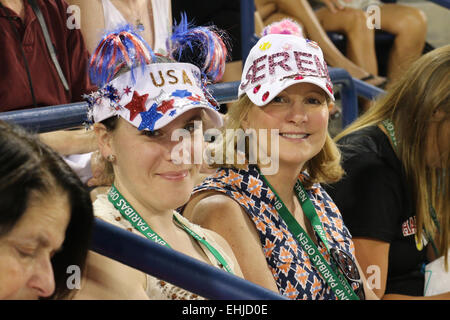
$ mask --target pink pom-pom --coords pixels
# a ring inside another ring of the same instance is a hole
[[[298,36],[303,38],[303,34],[301,26],[293,20],[291,19],[286,18],[282,20],[281,21],[275,22],[269,25],[264,28],[261,34],[263,36],[265,36],[269,34],[289,34]]]

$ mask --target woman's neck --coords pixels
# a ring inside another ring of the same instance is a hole
[[[285,166],[280,164],[279,170],[276,174],[265,176],[265,177],[274,189],[283,202],[292,213],[295,207],[294,200],[295,197],[294,187],[303,166],[303,163],[299,166]]]
[[[114,184],[116,188],[127,201],[149,226],[156,232],[161,235],[162,231],[168,231],[175,228],[172,218],[173,218],[173,210],[171,209],[164,210],[156,208],[150,204],[148,202],[146,199],[140,199],[139,197],[128,191],[128,189],[121,184],[120,181],[115,180]]]

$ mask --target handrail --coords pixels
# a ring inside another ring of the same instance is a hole
[[[6,121],[18,124],[32,131],[41,133],[46,132],[70,128],[82,125],[88,119],[86,118],[88,107],[86,102],[79,102],[75,103],[44,107],[3,112],[0,113],[0,119]],[[208,88],[215,97],[219,103],[227,103],[237,99],[238,86],[239,82],[231,82],[227,83],[219,83],[208,86]]]
[[[169,248],[155,243],[149,240],[96,218],[93,235],[91,249],[100,254],[123,263],[131,267],[199,295],[208,299],[221,300],[288,300],[286,297],[252,283]]]
[[[379,88],[369,84],[365,82],[355,78],[353,78],[353,80],[358,96],[361,96],[366,98],[370,100],[374,100],[374,99],[378,98],[378,96],[385,93],[385,91]]]
[[[59,130],[79,126],[86,121],[87,107],[87,102],[80,102],[63,105],[59,105],[5,112],[0,113],[0,119],[6,121],[18,124],[28,129],[39,133]],[[350,75],[344,69],[330,68],[330,76],[333,83],[342,85],[341,93],[343,107],[343,125],[347,125],[357,118],[357,108],[356,91]],[[223,83],[213,84],[207,87],[219,103],[226,103],[237,100],[239,81]]]
[[[450,9],[450,0],[429,0],[427,1],[433,2],[439,5],[448,9]]]

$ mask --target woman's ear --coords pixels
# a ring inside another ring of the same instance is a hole
[[[95,123],[93,127],[96,137],[99,150],[104,159],[107,159],[108,156],[113,154],[112,141],[112,132],[108,130],[104,124],[100,123]]]
[[[328,110],[330,113],[332,109],[333,110],[335,106],[335,104],[330,98],[330,100],[327,104],[328,106]]]

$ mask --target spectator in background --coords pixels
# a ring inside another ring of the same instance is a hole
[[[139,29],[144,40],[157,52],[161,50],[166,51],[165,41],[170,33],[172,24],[171,5],[171,0],[138,0],[134,1],[124,0],[68,0],[69,3],[79,6],[81,13],[81,30],[84,36],[88,50],[92,54],[104,33],[115,29],[119,26],[128,23],[132,24]]]
[[[91,90],[87,74],[87,68],[88,54],[80,31],[76,29],[69,29],[66,24],[69,17],[66,2],[61,0],[35,0],[44,18],[51,40],[56,52],[57,59],[67,83],[67,91],[64,86],[52,60],[44,38],[44,34],[30,3],[25,0],[0,0],[0,68],[0,111],[8,111],[33,107],[56,105],[81,101],[83,95]]]
[[[0,121],[0,205],[2,209],[0,213],[0,299],[25,299],[48,298],[58,299],[69,298],[74,292],[67,287],[68,267],[73,266],[80,268],[80,275],[83,271],[89,244],[93,219],[93,213],[89,195],[77,177],[57,154],[35,137],[18,127]]]
[[[381,77],[377,77],[378,71],[375,49],[375,29],[368,29],[366,11],[369,5],[376,4],[380,9],[380,29],[395,35],[394,43],[390,53],[387,74],[388,80],[393,80],[397,77],[414,61],[422,54],[425,43],[427,25],[424,13],[419,9],[398,4],[385,4],[378,0],[315,0],[311,1],[305,0],[255,0],[256,5],[261,14],[265,24],[287,17],[291,18],[303,24],[308,37],[317,42],[323,47],[326,60],[331,66],[344,68],[354,77],[379,86]],[[346,58],[337,50],[324,31],[343,32],[347,38]]]
[[[450,237],[450,199],[449,195],[450,107],[450,46],[448,45],[428,53],[413,63],[407,71],[373,107],[336,137],[343,155],[342,165],[347,174],[339,182],[329,186],[327,190],[341,211],[345,222],[353,236],[358,260],[369,275],[374,270],[368,266],[377,266],[380,271],[380,285],[373,290],[382,299],[422,299],[424,292],[424,276],[422,269],[424,264],[444,255],[446,263]],[[448,292],[430,299],[450,299]]]
[[[338,31],[345,31],[348,37],[347,46],[347,56],[344,56],[329,38],[320,21],[313,8],[322,6],[321,2],[304,0],[256,0],[255,5],[265,25],[284,18],[290,18],[296,21],[302,25],[305,36],[317,42],[321,47],[324,52],[325,59],[329,65],[347,70],[354,77],[375,85],[381,85],[385,79],[381,77],[377,77],[378,72],[376,62],[373,30],[367,30],[364,12],[360,10],[347,10],[345,19],[341,19],[341,25]]]
[[[393,81],[400,77],[409,66],[412,63],[421,56],[424,48],[427,31],[427,20],[424,12],[417,8],[396,3],[384,3],[379,0],[316,0],[326,5],[315,11],[316,14],[321,24],[326,31],[340,31],[345,33],[348,38],[354,38],[358,40],[353,41],[353,46],[363,52],[362,46],[370,46],[364,41],[364,37],[374,39],[375,28],[371,30],[367,28],[367,19],[366,10],[371,5],[376,5],[380,9],[379,26],[380,30],[387,31],[395,36],[394,42],[389,54],[387,69],[387,77],[389,81]],[[370,59],[361,56],[349,55],[349,58],[357,65],[375,74],[377,68],[374,51]],[[348,22],[353,23],[359,23],[361,30],[355,29],[348,31]]]

